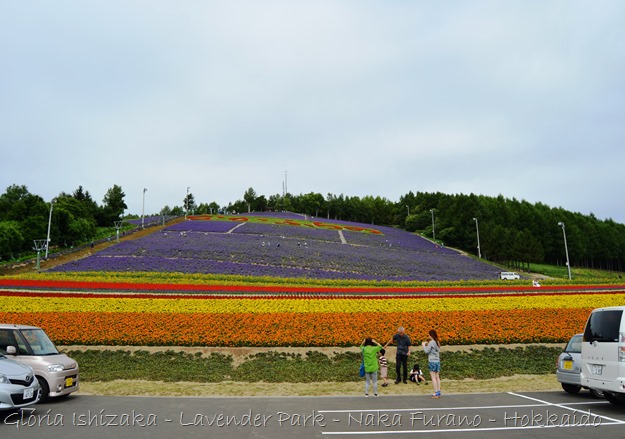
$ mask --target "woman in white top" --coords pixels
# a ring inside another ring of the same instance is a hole
[[[440,379],[440,342],[437,334],[435,330],[430,330],[429,333],[430,341],[421,343],[425,352],[428,356],[428,366],[430,373],[434,391],[433,398],[441,398]]]

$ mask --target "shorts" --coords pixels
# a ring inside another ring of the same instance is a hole
[[[383,378],[387,378],[388,376],[388,367],[386,366],[381,366],[380,369],[380,377]]]
[[[440,366],[440,362],[428,362],[429,371],[432,372],[440,372],[441,367]]]

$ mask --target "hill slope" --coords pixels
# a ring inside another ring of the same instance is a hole
[[[290,277],[301,278],[384,280],[449,280],[496,279],[499,270],[495,267],[401,230],[386,227],[336,221],[309,219],[293,214],[259,214],[244,216],[207,216],[195,217],[136,240],[121,242],[91,256],[56,267],[51,271],[148,271]]]

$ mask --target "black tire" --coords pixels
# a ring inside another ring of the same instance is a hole
[[[40,389],[41,395],[39,403],[40,402],[44,402],[49,399],[49,393],[50,391],[49,386],[45,379],[41,377],[37,376],[37,379],[39,383],[41,390]]]
[[[604,394],[601,390],[593,389],[589,389],[590,392],[593,397],[599,399],[603,399],[605,398]]]
[[[617,406],[621,406],[625,405],[625,395],[621,394],[616,394],[608,392],[603,392],[604,396],[606,400],[607,400],[612,404]]]
[[[581,386],[563,383],[561,384],[564,391],[571,394],[576,394],[580,392],[581,388]]]

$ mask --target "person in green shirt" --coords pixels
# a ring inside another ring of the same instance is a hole
[[[379,363],[378,364],[377,353],[383,348],[381,344],[370,338],[365,338],[360,347],[362,351],[365,371],[365,396],[368,397],[369,388],[371,383],[373,384],[374,397],[378,397],[378,390],[377,383]]]

